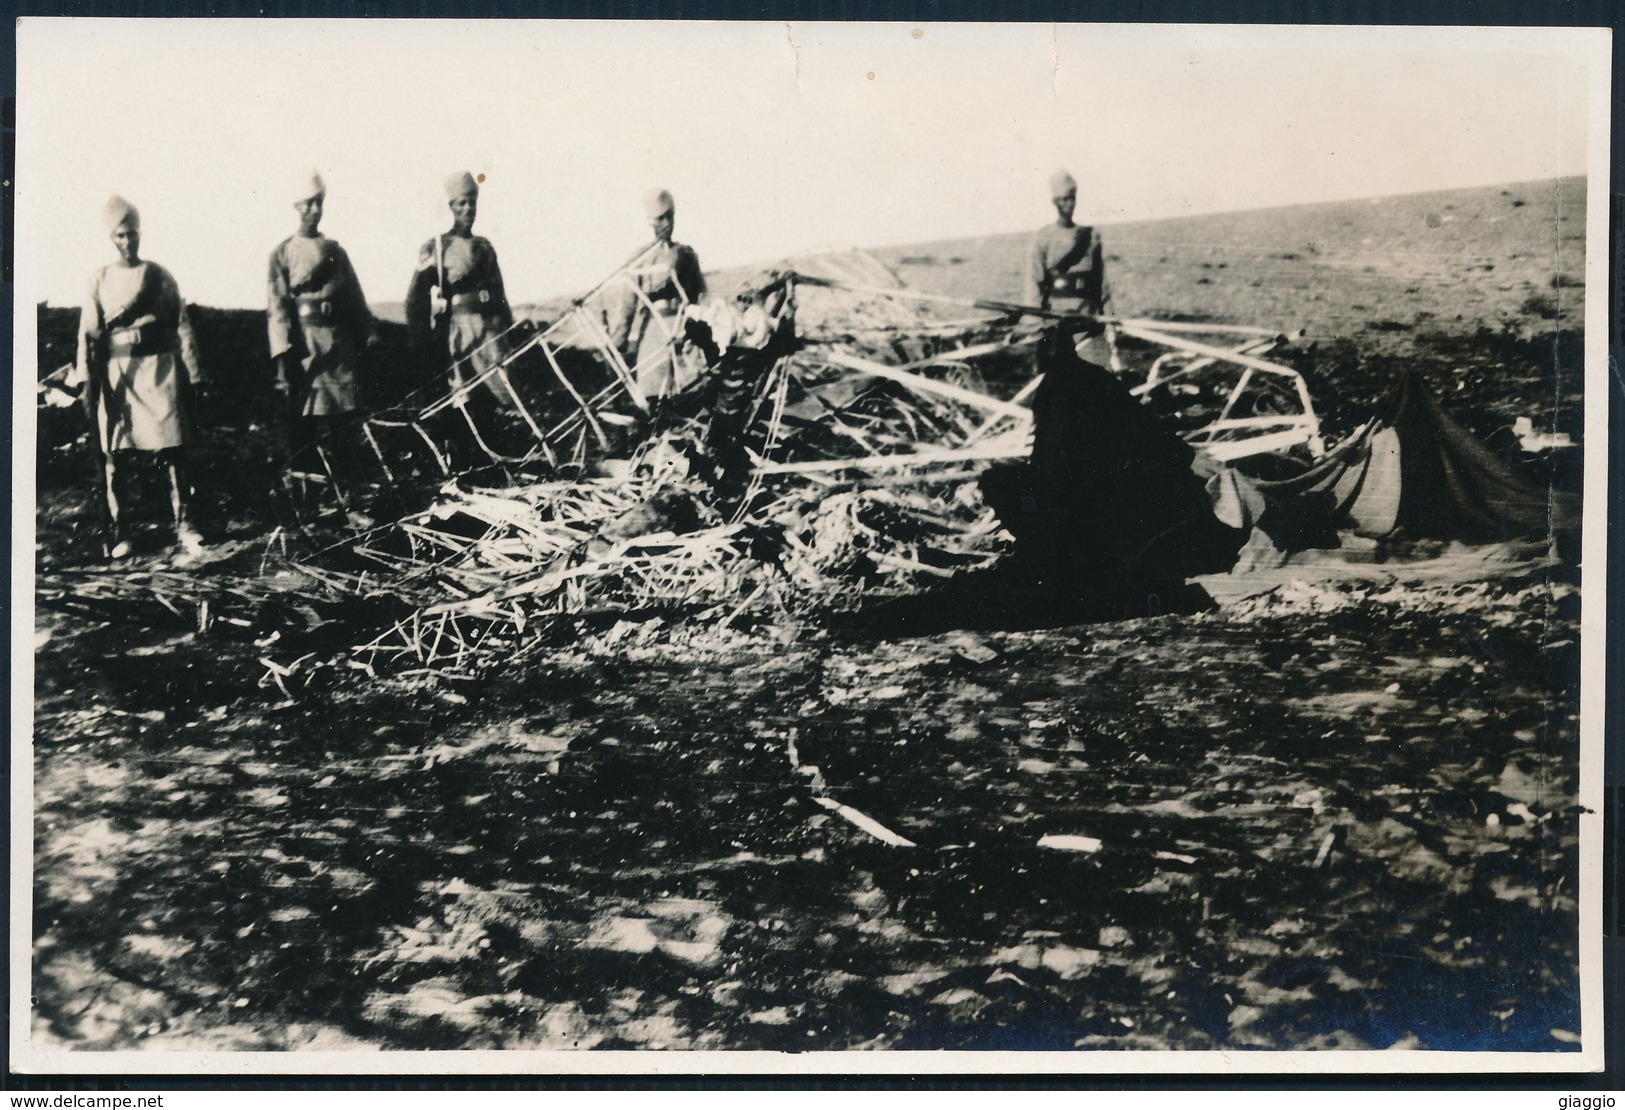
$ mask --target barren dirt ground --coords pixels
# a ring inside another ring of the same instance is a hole
[[[572,650],[468,684],[414,678],[342,684],[292,701],[265,687],[253,642],[190,630],[36,613],[34,1035],[39,1046],[87,1049],[528,1048],[1386,1048],[1573,1050],[1577,1041],[1578,568],[1517,561],[1508,553],[1435,548],[1410,561],[1348,563],[1214,589],[1227,603],[1214,611],[1051,629],[880,638],[808,628],[796,639],[763,632],[683,647],[641,645],[634,627],[613,651]],[[1331,424],[1353,425],[1402,364],[1421,368],[1458,418],[1489,438],[1518,414],[1577,432],[1581,399],[1574,356],[1582,244],[1550,237],[1552,198],[1488,189],[1402,203],[1415,213],[1373,230],[1365,202],[1321,211],[1312,280],[1233,260],[1217,273],[1200,243],[1250,243],[1253,259],[1301,238],[1302,210],[1161,227],[1156,268],[1125,246],[1115,266],[1121,309],[1311,326],[1314,310],[1412,326],[1332,329],[1304,366]],[[81,458],[48,438],[41,457],[40,567],[94,560]],[[210,440],[212,525],[227,546],[264,542],[245,484],[264,469],[265,439],[239,419]],[[911,283],[998,296],[1014,239],[900,250]],[[890,845],[815,799],[833,798],[914,845]],[[252,366],[254,334],[223,319],[216,335]],[[1470,225],[1472,249],[1417,246]],[[1561,207],[1579,213],[1585,185],[1568,182]]]

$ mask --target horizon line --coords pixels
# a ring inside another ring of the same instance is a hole
[[[1551,177],[1502,181],[1305,201],[1207,210],[1170,215],[1123,218],[1094,223],[1089,226],[1108,228],[1132,225],[1173,223],[1187,220],[1266,212],[1284,212],[1331,205],[1365,203],[1442,194],[1525,186],[1558,184],[1568,181],[1590,179],[1588,171]],[[971,240],[990,239],[1032,234],[1033,228],[974,231],[948,237],[867,244],[823,244],[767,259],[728,263],[704,268],[703,273],[711,275],[765,268],[791,257],[840,250],[886,251],[912,247],[927,247]],[[512,302],[514,310],[540,307],[554,301],[576,295],[577,290],[566,290],[532,299]],[[221,311],[266,312],[264,305],[230,305],[188,300],[190,306]],[[36,308],[77,309],[77,304],[55,304],[48,299],[36,302]],[[403,300],[368,300],[369,310],[378,306],[400,308]]]

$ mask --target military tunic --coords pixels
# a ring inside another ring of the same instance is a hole
[[[503,336],[514,323],[496,253],[489,239],[451,231],[423,243],[404,305],[413,346],[426,357],[431,374],[450,373],[452,386],[477,377],[502,361],[508,351]],[[431,316],[430,291],[437,286],[447,303],[446,338],[444,349],[435,336]],[[486,386],[502,400],[512,403],[500,381],[493,375],[485,379]]]
[[[133,266],[114,264],[99,269],[93,278],[80,317],[76,371],[96,392],[96,422],[103,453],[129,449],[153,451],[184,446],[194,437],[187,408],[188,387],[203,381],[190,320],[173,276],[153,262],[140,262]]]
[[[268,327],[272,360],[291,350],[299,356],[304,369],[304,383],[289,383],[290,389],[302,388],[302,398],[296,393],[290,397],[303,416],[337,416],[361,407],[361,358],[364,347],[377,339],[377,327],[348,256],[339,244],[325,236],[297,234],[282,242],[269,256]]]
[[[1057,311],[1073,311],[1096,315],[1104,314],[1111,299],[1109,287],[1105,279],[1105,266],[1101,238],[1091,226],[1049,224],[1034,234],[1024,280],[1023,303]],[[1103,335],[1096,335],[1080,343],[1079,354],[1088,361],[1104,366],[1109,362],[1109,350]]]
[[[627,272],[642,297],[628,288],[608,305],[607,320],[611,339],[628,359],[640,388],[648,396],[659,396],[684,388],[693,378],[672,359],[674,338],[680,340],[677,330],[679,313],[685,305],[697,303],[705,294],[706,286],[697,253],[690,246],[669,242],[653,244]],[[653,308],[652,314],[643,302],[645,298]]]

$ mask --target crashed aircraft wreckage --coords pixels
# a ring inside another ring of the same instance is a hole
[[[175,614],[247,629],[281,658],[264,657],[268,681],[284,688],[336,657],[357,669],[467,674],[596,629],[614,639],[670,639],[761,627],[786,637],[815,617],[877,609],[933,594],[965,619],[978,606],[1080,604],[1079,613],[1125,612],[1197,575],[1228,570],[1268,500],[1336,487],[1354,456],[1370,459],[1369,441],[1327,454],[1306,385],[1296,370],[1264,357],[1291,340],[1267,329],[1214,324],[1111,320],[1118,332],[1159,353],[1137,386],[1076,357],[1073,335],[1108,323],[991,301],[967,301],[910,290],[873,257],[856,251],[794,258],[745,282],[735,299],[685,305],[674,319],[640,304],[647,327],[670,327],[665,343],[629,343],[640,364],[609,338],[605,308],[641,297],[633,262],[541,327],[523,322],[498,339],[506,353],[451,368],[452,388],[405,402],[334,432],[288,465],[282,491],[288,523],[248,573],[79,574],[74,583],[42,583],[42,599],[68,605],[144,598]],[[1305,480],[1275,489],[1239,476],[1230,465],[1264,453],[1297,460]],[[349,521],[338,541],[322,521]]]

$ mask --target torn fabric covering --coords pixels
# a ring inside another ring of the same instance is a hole
[[[1034,439],[1031,458],[1025,465],[996,472],[983,481],[984,495],[1017,541],[1015,573],[1022,574],[1058,601],[1082,597],[1104,602],[1175,586],[1194,576],[1230,569],[1246,532],[1216,517],[1200,476],[1192,472],[1196,452],[1132,395],[1115,375],[1076,356],[1068,336],[1056,334],[1039,345],[1038,370],[1044,377],[1034,397]]]
[[[1363,536],[1447,540],[1484,544],[1549,537],[1579,528],[1578,498],[1566,492],[1544,490],[1510,471],[1491,451],[1441,409],[1438,400],[1417,373],[1403,375],[1375,418],[1314,466],[1296,477],[1277,481],[1250,479],[1231,471],[1212,471],[1208,487],[1221,518],[1239,527],[1252,496],[1231,486],[1249,487],[1267,506],[1253,521],[1283,552],[1337,546],[1333,529],[1347,529]]]

